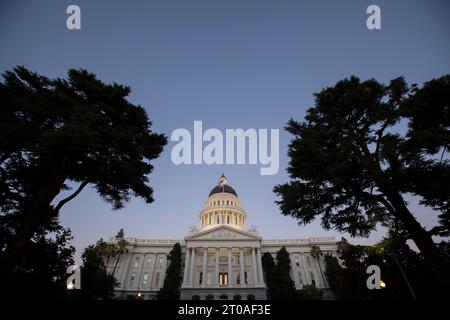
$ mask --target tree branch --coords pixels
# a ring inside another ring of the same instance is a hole
[[[389,125],[389,121],[387,119],[383,124],[381,128],[377,131],[377,139],[376,144],[375,155],[378,161],[380,160],[379,157],[379,151],[381,143],[381,139],[384,132],[388,126]]]
[[[68,202],[75,198],[83,189],[88,183],[89,182],[85,181],[83,182],[82,182],[76,191],[66,198],[60,201],[54,209],[55,211],[59,211],[62,207],[64,205]]]
[[[450,231],[444,226],[436,226],[434,227],[428,231],[426,232],[431,236],[448,236],[448,235]]]
[[[442,164],[444,155],[446,151],[447,147],[446,145],[445,145],[442,152],[440,160],[440,164]]]
[[[383,194],[372,194],[367,192],[362,191],[362,192],[358,193],[362,196],[369,199],[377,201],[383,204],[390,213],[394,216],[395,216],[395,212],[396,212],[394,208],[389,202],[389,201],[384,198]]]

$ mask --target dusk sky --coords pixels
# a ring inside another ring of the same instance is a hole
[[[140,199],[134,199],[122,210],[114,211],[92,189],[88,189],[64,207],[61,213],[61,223],[72,230],[78,258],[83,248],[102,237],[108,239],[123,227],[127,237],[154,239],[181,239],[186,236],[190,226],[197,225],[199,214],[209,193],[223,172],[227,176],[229,184],[235,188],[248,215],[248,227],[255,225],[265,239],[306,238],[320,236],[350,236],[321,229],[319,222],[299,227],[295,220],[281,215],[275,201],[274,186],[287,181],[287,145],[291,137],[283,129],[289,118],[303,119],[306,109],[314,104],[313,93],[353,74],[363,79],[375,78],[383,83],[402,74],[409,83],[420,83],[450,73],[450,1],[367,1],[361,0],[325,1],[225,0],[143,1],[43,0],[39,1],[0,1],[0,69],[2,73],[18,64],[49,77],[65,77],[69,68],[85,68],[106,82],[115,82],[131,86],[130,101],[146,108],[153,123],[153,129],[170,137],[173,130],[183,128],[193,131],[194,120],[202,120],[204,128],[233,129],[237,128],[280,129],[280,169],[277,175],[260,176],[260,165],[174,165],[169,157],[174,143],[169,143],[160,157],[154,162],[155,168],[149,181],[154,190],[155,202],[148,206]],[[371,3],[381,7],[382,30],[369,30],[366,26],[366,9]],[[66,25],[66,9],[71,3],[81,7],[81,30],[67,30]],[[417,205],[417,199],[411,199],[410,207],[420,222],[429,227],[434,225],[436,213]],[[374,243],[384,235],[384,230],[378,230],[368,239],[352,239],[358,243]]]

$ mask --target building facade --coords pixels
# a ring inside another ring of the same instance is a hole
[[[262,300],[267,298],[266,288],[261,258],[264,253],[269,252],[275,258],[277,251],[285,247],[290,255],[291,265],[291,276],[297,289],[301,289],[305,284],[313,284],[319,288],[328,288],[324,273],[325,267],[323,257],[315,258],[310,255],[311,246],[318,245],[324,254],[337,255],[337,244],[334,237],[278,240],[264,240],[255,229],[246,229],[247,214],[243,208],[235,190],[227,184],[226,178],[222,175],[217,185],[211,191],[199,216],[199,227],[192,231],[182,240],[154,240],[127,238],[128,245],[127,252],[122,255],[117,262],[111,261],[107,268],[114,273],[120,284],[116,291],[117,296],[123,298],[133,298],[152,299],[163,285],[168,262],[167,257],[176,242],[181,244],[184,262],[183,281],[181,291],[181,299],[231,300],[254,299]],[[111,239],[109,243],[114,243],[117,239]]]

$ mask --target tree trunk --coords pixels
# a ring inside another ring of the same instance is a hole
[[[409,210],[402,198],[398,193],[393,192],[386,195],[395,210],[394,216],[401,221],[422,254],[427,264],[431,270],[437,277],[436,281],[441,284],[444,290],[450,290],[449,267],[438,248],[432,239],[432,238],[414,217]]]
[[[0,274],[5,275],[10,274],[14,269],[19,259],[23,252],[24,248],[29,242],[41,224],[45,214],[49,212],[50,208],[50,204],[60,191],[66,178],[64,167],[62,164],[60,168],[55,168],[51,174],[47,184],[41,188],[32,202],[29,208],[24,214],[15,233],[8,242],[4,252],[0,256]]]

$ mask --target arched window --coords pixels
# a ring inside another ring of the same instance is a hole
[[[227,215],[227,224],[230,224],[230,217],[231,216]]]

